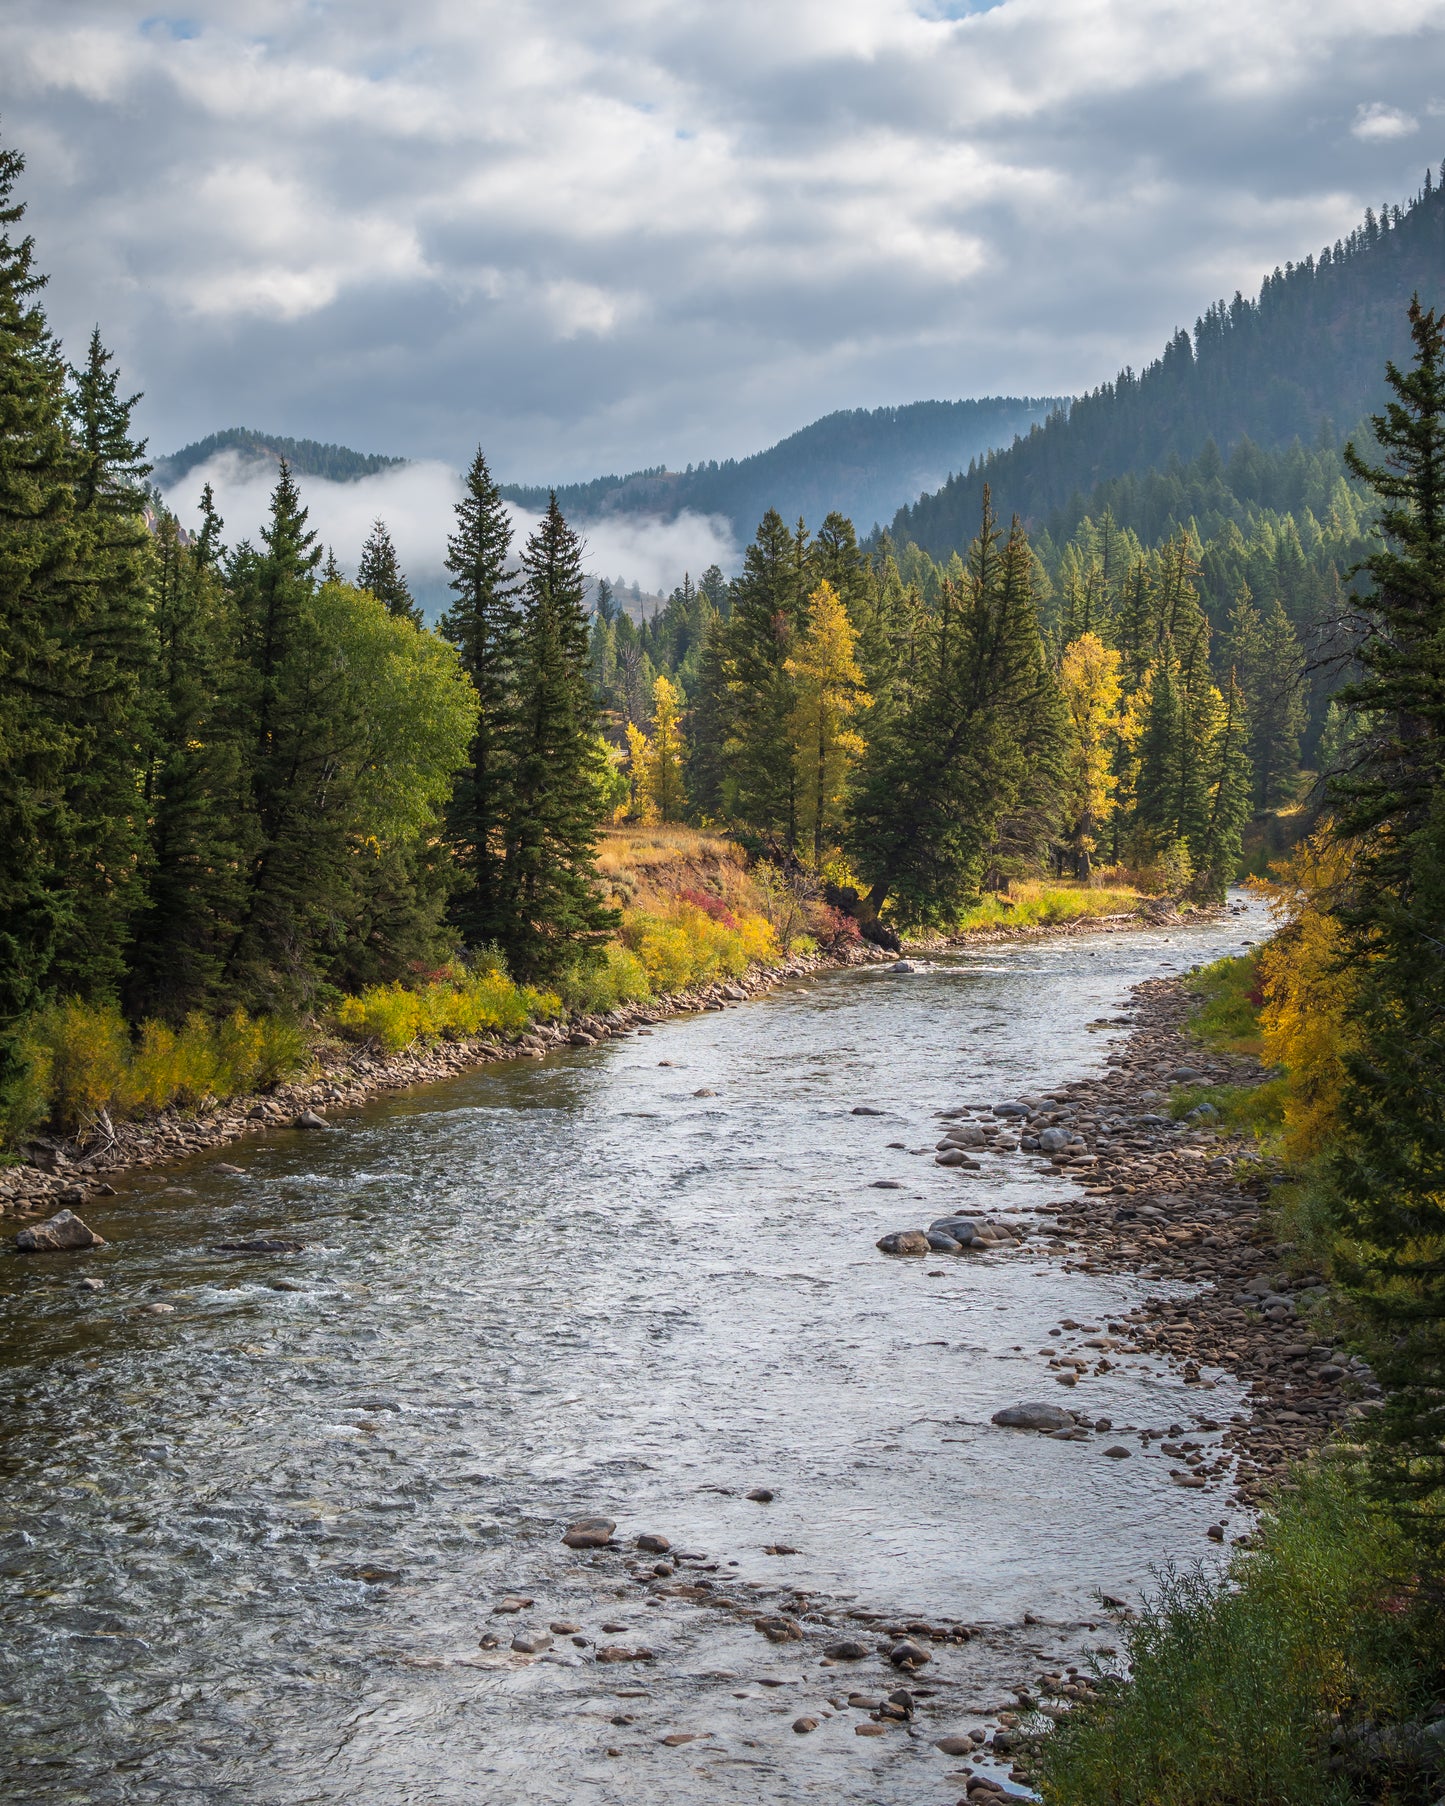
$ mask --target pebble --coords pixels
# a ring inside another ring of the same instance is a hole
[[[768,1503],[773,1501],[775,1494],[771,1489],[761,1486],[755,1486],[747,1491],[744,1496],[749,1501],[761,1503]]]
[[[647,1552],[659,1554],[667,1554],[671,1549],[672,1545],[667,1537],[653,1533],[642,1533],[636,1539],[636,1547]]]
[[[887,1113],[884,1109],[866,1104],[862,1105],[855,1105],[850,1113],[857,1116],[881,1116]]]
[[[888,1660],[894,1667],[912,1669],[922,1666],[932,1660],[930,1653],[923,1648],[921,1644],[911,1639],[904,1639],[891,1647],[888,1652]]]
[[[525,1596],[509,1596],[504,1598],[491,1608],[493,1615],[513,1615],[529,1608],[535,1603],[533,1598]]]
[[[793,1722],[792,1728],[795,1733],[802,1734],[807,1734],[817,1729],[820,1721],[816,1717],[808,1716],[801,1716]]]
[[[580,1624],[571,1621],[559,1620],[550,1623],[549,1628],[554,1635],[563,1636],[576,1636],[581,1630]]]
[[[512,1638],[511,1647],[516,1652],[530,1655],[539,1654],[552,1647],[554,1637],[549,1632],[537,1630],[520,1632]]]

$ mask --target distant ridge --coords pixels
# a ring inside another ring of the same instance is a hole
[[[245,428],[229,428],[215,433],[156,461],[154,479],[161,488],[169,488],[216,455],[230,450],[252,459],[279,462],[283,457],[296,473],[340,481],[356,480],[408,462],[404,458],[358,452],[340,445],[261,433]]]
[[[749,540],[766,509],[776,507],[790,522],[801,515],[815,528],[832,509],[850,516],[862,532],[893,517],[900,504],[911,500],[993,448],[1004,445],[1041,422],[1068,398],[995,397],[960,401],[923,401],[901,406],[839,411],[817,420],[768,449],[741,459],[706,462],[679,472],[657,467],[557,487],[558,502],[567,518],[584,521],[615,514],[646,514],[672,518],[684,511],[725,516],[739,539]],[[533,512],[545,506],[549,490],[543,485],[502,485],[504,497]]]
[[[1415,291],[1427,307],[1445,303],[1445,190],[1427,171],[1424,187],[1406,209],[1387,205],[1346,239],[1266,278],[1257,301],[1216,302],[1197,320],[1193,334],[1181,329],[1142,374],[1128,370],[1033,427],[1018,443],[992,453],[894,516],[891,534],[900,545],[912,541],[937,558],[968,544],[977,529],[985,482],[1001,518],[1017,513],[1033,526],[1068,527],[1097,492],[1125,477],[1197,460],[1211,444],[1224,456],[1247,441],[1272,450],[1294,442],[1332,444],[1385,401],[1384,360],[1409,363],[1408,303]]]

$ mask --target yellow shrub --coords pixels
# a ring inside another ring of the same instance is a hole
[[[1304,842],[1280,869],[1279,882],[1266,886],[1280,929],[1259,955],[1263,1000],[1259,1016],[1264,1061],[1284,1068],[1288,1077],[1284,1140],[1285,1150],[1292,1158],[1307,1158],[1324,1148],[1336,1126],[1344,1075],[1344,1058],[1354,1044],[1350,1018],[1356,980],[1346,963],[1341,928],[1330,907],[1350,883],[1353,849],[1321,832]]]
[[[50,1006],[32,1024],[30,1038],[47,1052],[49,1068],[49,1102],[51,1119],[59,1126],[70,1128],[82,1125],[118,1102],[126,1083],[131,1053],[129,1035],[121,1012],[113,1006],[92,1006],[73,999]]]
[[[752,963],[773,963],[780,957],[773,927],[762,916],[743,911],[734,913],[718,907],[718,916],[682,897],[662,913],[637,910],[625,912],[622,931],[623,944],[637,956],[652,990],[665,993],[716,980],[720,976],[740,976]]]
[[[398,1052],[420,1039],[463,1038],[489,1031],[519,1031],[532,1020],[558,1015],[562,1004],[555,994],[517,985],[503,973],[491,968],[437,980],[413,991],[397,983],[372,987],[357,996],[344,999],[335,1011],[336,1026],[354,1039],[373,1040],[386,1052]]]

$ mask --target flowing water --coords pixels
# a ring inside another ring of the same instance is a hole
[[[932,1739],[973,1722],[1046,1658],[1109,1643],[1098,1591],[1136,1597],[1153,1562],[1197,1555],[1222,1495],[1174,1488],[1162,1459],[1103,1460],[1104,1437],[1073,1444],[992,1427],[996,1408],[1056,1392],[1038,1352],[1062,1318],[1099,1326],[1146,1295],[1146,1282],[1073,1274],[1037,1251],[928,1261],[885,1259],[874,1240],[965,1204],[1004,1215],[1040,1208],[1070,1188],[1025,1156],[986,1157],[978,1175],[934,1166],[935,1110],[1049,1088],[1095,1067],[1120,1034],[1088,1031],[1140,979],[1234,951],[1263,932],[1254,910],[1211,925],[985,947],[912,977],[871,969],[821,975],[761,1001],[541,1062],[493,1066],[353,1113],[331,1135],[286,1133],[208,1157],[150,1175],[86,1214],[110,1245],[89,1255],[1,1260],[0,1767],[6,1799],[29,1802],[426,1803],[763,1801],[944,1802],[960,1790]],[[914,1731],[860,1739],[847,1709],[800,1737],[792,1719],[895,1677],[877,1656],[848,1670],[819,1668],[816,1641],[773,1646],[736,1613],[638,1586],[633,1555],[576,1553],[559,1543],[565,1521],[591,1511],[670,1538],[720,1597],[844,1617],[851,1607],[981,1627],[967,1648],[937,1647]],[[1222,1380],[1206,1401],[1158,1362],[1137,1360],[1081,1382],[1066,1402],[1134,1427],[1228,1415],[1237,1397]],[[559,1619],[581,1627],[537,1661],[510,1653],[511,1634]],[[216,1242],[293,1235],[306,1249],[281,1257],[216,1253]],[[592,1649],[610,1643],[655,1651],[649,1663],[598,1665]],[[519,1617],[491,1614],[509,1592],[535,1600]]]

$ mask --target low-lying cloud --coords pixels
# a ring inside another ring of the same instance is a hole
[[[376,519],[384,520],[412,586],[436,596],[444,590],[446,544],[455,527],[455,506],[462,493],[462,475],[441,461],[418,461],[344,483],[299,473],[295,478],[313,530],[347,575],[354,574],[365,539]],[[624,514],[575,524],[585,544],[585,564],[589,575],[637,582],[643,591],[666,594],[689,572],[696,578],[713,562],[732,575],[739,557],[729,523],[722,517],[685,512],[672,519]],[[165,493],[166,503],[188,529],[198,526],[200,492],[208,481],[225,524],[225,542],[257,541],[268,514],[277,474],[275,464],[227,451],[192,470]],[[539,518],[509,505],[514,527],[514,552],[519,552]]]

